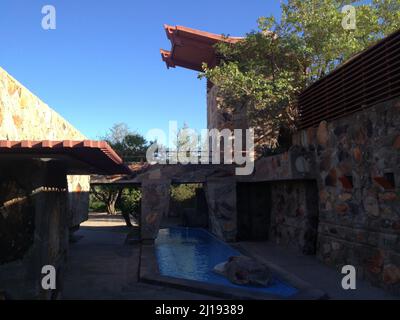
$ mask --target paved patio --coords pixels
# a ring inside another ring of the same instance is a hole
[[[215,298],[214,297],[183,291],[166,287],[150,285],[138,282],[138,274],[140,250],[139,244],[127,244],[126,240],[132,229],[125,227],[122,217],[92,214],[90,220],[82,224],[81,228],[75,235],[77,241],[71,244],[66,271],[63,298],[68,299],[182,299],[202,300]],[[262,261],[269,261],[304,280],[313,286],[326,292],[333,299],[397,299],[380,289],[373,287],[365,281],[357,280],[357,290],[344,291],[340,286],[342,275],[335,270],[322,264],[313,257],[305,256],[286,248],[263,242],[242,242],[238,244],[241,248]]]
[[[164,287],[149,285],[138,282],[138,273],[140,246],[136,244],[124,244],[130,229],[124,225],[123,217],[113,217],[102,215],[91,215],[92,219],[82,224],[80,230],[74,234],[78,241],[71,244],[69,252],[65,278],[63,299],[141,299],[145,300],[158,299],[164,300],[179,299],[203,300],[216,298]]]
[[[332,299],[400,299],[391,295],[379,288],[375,287],[363,280],[357,280],[356,284],[357,290],[344,290],[341,286],[341,282],[344,275],[335,270],[335,269],[325,265],[312,256],[306,256],[301,254],[294,250],[266,242],[242,242],[237,244],[238,248],[244,249],[244,252],[248,252],[252,256],[262,261],[267,261],[274,264],[307,282],[314,287],[323,291]]]

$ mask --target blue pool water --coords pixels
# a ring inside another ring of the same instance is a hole
[[[259,287],[235,285],[223,276],[216,274],[213,270],[214,266],[222,262],[227,261],[230,256],[236,256],[241,254],[227,244],[221,241],[204,229],[194,228],[187,228],[173,227],[175,228],[161,229],[155,243],[158,262],[161,275],[204,282],[249,290],[255,292],[265,293],[278,295],[284,297],[289,297],[297,292],[297,289],[274,277],[271,286],[267,287]]]

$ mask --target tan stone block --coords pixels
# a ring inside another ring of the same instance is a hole
[[[400,268],[392,264],[391,264],[384,267],[383,276],[383,281],[387,284],[392,285],[397,283],[400,282]]]
[[[346,204],[340,204],[335,207],[337,208],[335,208],[337,213],[340,214],[344,214],[348,212],[349,208],[350,207]]]
[[[393,148],[398,149],[400,149],[400,136],[397,136],[393,144]]]
[[[322,121],[319,125],[318,129],[317,130],[317,140],[320,145],[326,146],[327,144],[329,139],[329,135],[326,121]]]
[[[10,81],[8,84],[8,93],[11,97],[18,89],[18,87],[14,81]]]
[[[382,250],[380,250],[373,256],[372,256],[368,259],[368,263],[367,267],[369,272],[376,274],[380,273],[382,270],[383,265],[384,261],[384,255]]]
[[[326,202],[329,197],[329,193],[325,190],[321,190],[319,193],[319,197],[321,202]]]
[[[157,221],[157,218],[158,214],[156,213],[151,213],[147,215],[145,219],[146,219],[146,223],[152,225]]]
[[[350,200],[352,198],[352,194],[348,193],[344,193],[339,195],[339,199],[344,202]]]
[[[236,230],[236,225],[235,223],[231,221],[232,222],[226,222],[223,224],[223,228],[225,232],[231,232]]]
[[[15,127],[19,129],[20,128],[21,128],[22,123],[22,119],[21,117],[17,115],[13,115],[13,121],[15,125]]]
[[[360,162],[362,159],[362,155],[361,151],[359,147],[355,147],[353,150],[353,154],[354,158],[357,162]]]
[[[396,201],[397,200],[397,196],[395,192],[388,192],[384,193],[381,193],[379,196],[380,200],[384,201],[388,201],[388,202],[392,201]]]
[[[29,106],[30,104],[30,100],[31,100],[29,96],[29,95],[24,92],[21,94],[20,105],[21,108],[25,108]]]

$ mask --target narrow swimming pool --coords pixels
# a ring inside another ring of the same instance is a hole
[[[220,240],[204,229],[194,228],[172,227],[174,228],[161,229],[155,243],[156,253],[160,274],[166,276],[197,281],[248,290],[253,292],[257,292],[277,295],[283,297],[289,297],[297,293],[298,289],[282,281],[276,276],[273,277],[272,284],[268,287],[262,287],[235,285],[223,276],[216,274],[213,270],[214,266],[222,262],[227,261],[230,256],[237,256],[241,253]]]

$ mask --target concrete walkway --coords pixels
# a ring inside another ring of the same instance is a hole
[[[356,286],[357,290],[344,290],[341,286],[343,275],[334,269],[325,265],[312,256],[306,256],[299,253],[294,250],[266,242],[242,242],[237,244],[238,248],[244,249],[243,251],[260,260],[274,264],[307,282],[314,287],[327,293],[330,299],[400,299],[389,294],[380,288],[374,287],[367,282],[362,280],[357,280]]]
[[[165,287],[149,285],[138,282],[138,273],[140,246],[136,244],[124,244],[131,229],[127,228],[122,218],[91,215],[91,219],[81,225],[80,230],[74,234],[77,242],[71,244],[69,252],[64,284],[63,299],[142,299],[146,300],[157,299],[167,300],[176,299],[207,300],[215,298]]]
[[[74,234],[78,241],[71,244],[65,276],[63,299],[156,299],[164,300],[176,299],[197,300],[216,299],[212,297],[159,286],[150,285],[138,282],[138,274],[140,247],[138,244],[128,244],[126,240],[132,229],[126,227],[124,221],[120,216],[112,217],[102,214],[91,214],[91,219],[82,224],[80,230]],[[342,275],[332,268],[325,266],[314,257],[302,255],[290,249],[264,242],[241,242],[236,245],[258,259],[275,264],[328,294],[331,299],[399,299],[371,285],[365,281],[357,280],[357,290],[342,290],[341,285]]]

